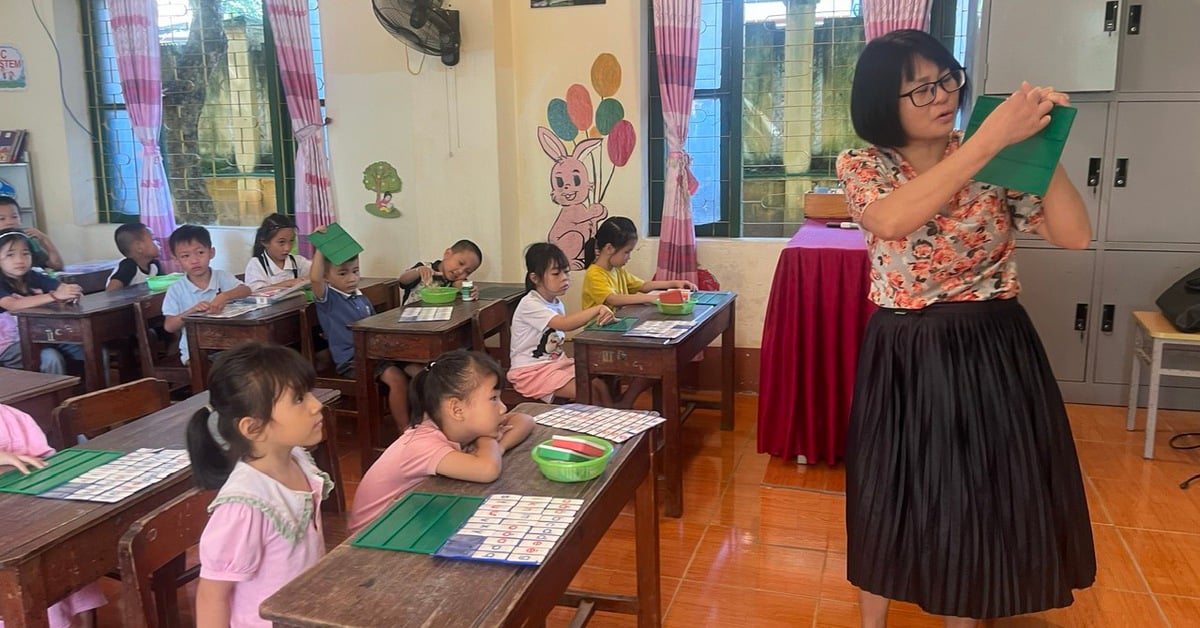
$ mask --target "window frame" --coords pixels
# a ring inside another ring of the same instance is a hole
[[[102,101],[100,75],[101,59],[95,33],[98,26],[92,8],[93,0],[78,0],[81,19],[81,34],[84,51],[85,83],[88,100],[88,118],[92,127],[91,144],[96,189],[97,219],[99,223],[120,224],[140,221],[140,216],[117,211],[112,207],[109,192],[113,186],[105,168],[103,122],[105,112],[126,110],[123,93],[120,103],[107,104]],[[273,157],[275,162],[273,172],[277,213],[294,216],[294,176],[296,144],[291,125],[276,52],[272,27],[267,17],[266,0],[261,0],[263,13],[264,46],[265,69],[271,78],[267,82]],[[205,227],[229,228],[257,227],[257,225],[225,225],[213,224]],[[170,157],[165,151],[160,131],[159,146],[165,166]],[[321,97],[321,107],[326,104]]]

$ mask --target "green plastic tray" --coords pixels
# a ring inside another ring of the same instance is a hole
[[[1023,192],[1039,195],[1045,194],[1064,148],[1076,114],[1076,108],[1056,106],[1050,112],[1051,122],[1035,135],[1021,142],[1005,147],[975,175],[975,180]],[[976,102],[964,136],[964,142],[971,138],[986,118],[1005,98],[991,96],[980,96]]]
[[[469,519],[483,502],[485,498],[466,496],[415,492],[407,495],[387,510],[383,515],[364,530],[352,541],[351,545],[357,547],[428,554],[432,554]]]
[[[116,451],[73,449],[66,449],[50,456],[45,459],[47,466],[25,475],[15,469],[0,475],[0,492],[36,495],[43,493],[72,480],[95,468],[124,456],[126,452]]]
[[[618,332],[623,333],[633,328],[638,321],[638,317],[618,317],[608,324],[601,326],[595,321],[591,322],[585,329],[585,331]]]

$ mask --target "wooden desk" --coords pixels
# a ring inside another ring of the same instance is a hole
[[[581,403],[591,403],[591,387],[587,384],[596,375],[614,375],[655,379],[659,381],[655,405],[665,419],[663,446],[663,470],[666,476],[665,495],[665,514],[676,518],[682,515],[682,467],[679,374],[684,366],[720,335],[721,339],[721,430],[731,430],[733,426],[734,341],[736,293],[722,291],[723,299],[716,305],[696,305],[692,314],[684,316],[670,316],[659,314],[653,305],[628,306],[620,309],[618,316],[637,316],[640,322],[646,320],[692,320],[697,323],[685,334],[670,340],[630,337],[615,332],[585,331],[574,337],[577,400]]]
[[[108,279],[118,264],[119,260],[104,262],[97,262],[75,265],[67,265],[63,271],[58,273],[56,277],[60,282],[78,284],[86,294],[104,291],[108,283]]]
[[[187,339],[192,392],[206,391],[208,376],[211,366],[210,352],[231,349],[247,342],[254,341],[284,345],[299,344],[303,355],[311,361],[312,355],[312,336],[304,313],[308,305],[308,301],[299,294],[273,304],[229,318],[212,317],[202,314],[183,317]]]
[[[580,498],[585,502],[574,522],[542,565],[534,567],[439,559],[426,555],[351,547],[348,541],[334,549],[317,564],[262,603],[261,616],[282,626],[539,626],[555,605],[575,605],[584,600],[593,600],[596,610],[637,614],[639,627],[661,625],[658,531],[654,476],[650,459],[650,433],[644,433],[617,446],[604,475],[590,482],[558,483],[545,479],[529,456],[533,445],[563,431],[537,425],[528,440],[505,454],[502,476],[489,486],[435,477],[420,484],[414,490],[469,495],[508,493]],[[635,506],[637,596],[599,595],[566,590],[570,582],[630,498]],[[535,414],[552,407],[544,404],[522,404],[515,409]]]
[[[52,419],[52,412],[61,402],[72,395],[75,387],[80,381],[78,377],[0,368],[0,403],[19,409],[32,417],[47,436],[50,447],[63,448],[62,438],[57,425]]]
[[[432,361],[443,352],[472,346],[470,322],[478,310],[496,304],[496,300],[479,299],[471,302],[455,301],[452,316],[448,321],[416,323],[399,322],[399,311],[385,311],[349,324],[354,338],[354,355],[357,386],[355,396],[359,408],[357,425],[363,473],[380,453],[375,449],[379,440],[380,420],[384,415],[373,375],[379,360],[425,363]],[[507,298],[501,299],[512,313],[524,293],[523,286],[518,289],[516,284],[479,283],[479,289],[508,287]]]
[[[128,338],[134,334],[135,317],[133,307],[137,300],[149,294],[148,288],[143,284],[118,290],[83,295],[76,304],[54,303],[49,305],[11,312],[18,318],[24,370],[37,372],[40,368],[40,350],[35,351],[36,344],[76,344],[82,346],[84,361],[84,382],[86,391],[90,392],[106,388],[107,381],[103,356],[103,346],[109,341]]]
[[[116,504],[46,499],[25,495],[0,493],[0,525],[5,531],[0,541],[0,614],[8,628],[47,626],[46,609],[52,604],[116,569],[118,540],[135,520],[185,491],[190,485],[190,469],[185,469]],[[142,447],[185,448],[185,427],[192,415],[208,401],[208,392],[203,392],[163,410],[103,434],[78,447],[130,452]],[[317,389],[313,393],[325,405],[337,399],[337,391]]]

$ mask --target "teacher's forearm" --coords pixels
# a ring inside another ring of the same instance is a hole
[[[1060,163],[1056,169],[1046,194],[1043,198],[1043,207],[1044,221],[1038,231],[1043,238],[1054,245],[1068,249],[1083,249],[1087,247],[1092,237],[1090,221],[1085,204],[1077,189],[1071,182],[1063,167]]]

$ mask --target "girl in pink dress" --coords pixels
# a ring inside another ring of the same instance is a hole
[[[28,415],[12,407],[0,405],[0,473],[9,472],[13,466],[23,473],[28,473],[31,468],[40,468],[46,465],[41,459],[55,452],[49,447],[45,436],[34,420]],[[86,612],[104,605],[107,601],[98,585],[93,583],[51,606],[47,611],[49,625],[53,628],[92,626],[93,614]],[[4,627],[4,622],[0,620],[0,628]]]
[[[320,501],[327,498],[333,487],[330,477],[318,469],[305,449],[321,442],[323,435],[322,405],[311,392],[315,382],[314,368],[296,352],[283,346],[249,343],[219,355],[209,381],[210,405],[196,412],[188,424],[187,441],[194,477],[202,488],[221,489],[209,508],[211,517],[201,537],[199,548],[201,570],[196,602],[197,626],[270,626],[259,616],[258,607],[268,597],[313,564],[325,553],[320,516]]]

